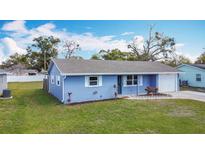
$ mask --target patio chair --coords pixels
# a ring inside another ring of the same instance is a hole
[[[149,87],[145,88],[146,92],[147,90],[147,95],[153,95],[158,93],[158,88],[156,87],[147,86]]]

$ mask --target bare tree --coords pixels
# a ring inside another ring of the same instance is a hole
[[[64,46],[63,46],[66,52],[65,58],[68,59],[72,57],[75,51],[76,52],[78,50],[80,50],[80,45],[75,41],[69,41],[65,42]]]
[[[164,63],[171,66],[175,67],[182,64],[191,64],[192,62],[189,58],[183,55],[175,54],[175,57],[174,55],[172,59],[162,61],[162,63]]]
[[[166,36],[165,37],[163,33],[155,32],[153,32],[153,30],[154,26],[150,26],[149,30],[148,39],[144,41],[143,39],[140,43],[138,40],[140,38],[136,38],[132,43],[128,45],[128,48],[132,50],[131,51],[135,53],[138,58],[137,59],[144,61],[152,61],[168,59],[169,57],[173,56],[175,49],[175,42],[174,38],[169,38],[171,37]]]

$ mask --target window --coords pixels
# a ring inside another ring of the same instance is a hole
[[[201,81],[201,74],[196,74],[196,81]]]
[[[93,87],[102,86],[102,76],[85,76],[85,87]]]
[[[51,75],[51,84],[54,84],[54,77],[55,76]]]
[[[98,84],[98,77],[96,76],[93,76],[89,77],[89,85],[92,86],[97,86]]]
[[[59,86],[60,86],[60,76],[56,76],[56,85]]]
[[[30,76],[34,76],[38,74],[30,72],[29,72],[28,75]]]
[[[126,78],[126,85],[137,85],[138,81],[138,79],[137,75],[127,75]]]

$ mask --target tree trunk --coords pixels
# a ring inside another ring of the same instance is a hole
[[[44,50],[44,70],[46,70],[46,52]]]

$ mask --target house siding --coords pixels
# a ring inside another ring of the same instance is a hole
[[[67,76],[65,80],[64,81],[64,95],[65,99],[64,104],[70,103],[99,100],[116,98],[115,97],[115,93],[117,92],[117,88],[114,88],[114,85],[117,85],[117,76],[119,75],[103,75],[102,78],[102,86],[96,87],[85,87],[85,76]],[[132,95],[142,94],[146,93],[145,88],[148,86],[157,86],[157,75],[143,75],[143,85],[138,87],[136,86],[124,86],[122,80],[122,91],[121,95]],[[72,93],[70,98],[71,102],[68,102],[69,98],[68,93]],[[123,81],[123,76],[122,79]],[[139,94],[138,92],[139,89]]]
[[[63,99],[63,76],[61,76],[59,71],[55,65],[53,65],[49,72],[49,78],[48,76],[49,82],[49,93],[56,97],[58,100],[62,101]],[[56,83],[56,76],[60,76],[60,85],[59,87]],[[54,77],[54,84],[51,83],[51,75],[55,76]]]
[[[7,75],[5,74],[1,74],[0,77],[0,94],[2,94],[3,90],[6,89],[7,89]]]
[[[108,76],[104,75],[106,76],[102,76],[102,86],[96,87],[85,87],[85,76],[67,76],[65,80],[64,91],[65,98],[65,102],[63,103],[72,103],[85,101],[89,101],[98,100],[115,98],[115,92],[118,90],[113,86],[117,84],[117,76],[115,75],[111,76],[113,75]],[[70,100],[72,101],[68,102],[69,96],[68,98],[68,93],[72,93],[71,96]]]
[[[187,65],[183,65],[179,67],[178,66],[178,70],[184,72],[179,74],[179,78],[181,81],[186,80],[187,80],[189,85],[195,87],[205,87],[205,70],[195,67]],[[201,74],[201,81],[196,81],[196,74]]]

